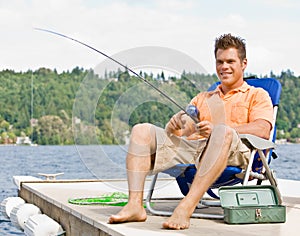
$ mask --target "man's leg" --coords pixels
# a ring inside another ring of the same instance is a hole
[[[152,163],[154,159],[155,152],[156,148],[156,142],[155,133],[154,129],[151,124],[140,124],[133,127],[127,156],[126,161],[127,173],[129,192],[129,197],[128,204],[122,208],[122,210],[116,215],[112,215],[109,219],[109,223],[118,223],[132,221],[145,221],[147,217],[146,212],[143,206],[143,193],[145,180],[147,175],[151,169]]]
[[[212,132],[205,151],[203,154],[195,175],[193,182],[189,191],[187,195],[182,200],[179,204],[174,211],[172,215],[167,221],[163,223],[163,228],[176,229],[185,229],[189,227],[190,223],[190,217],[194,211],[200,200],[204,194],[210,186],[220,175],[224,170],[226,166],[233,135],[233,131],[224,125],[216,126]]]

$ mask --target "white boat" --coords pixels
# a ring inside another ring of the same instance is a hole
[[[16,141],[16,145],[29,145],[29,146],[33,145],[31,139],[27,136],[23,137],[17,137]]]

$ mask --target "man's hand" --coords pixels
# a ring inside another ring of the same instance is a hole
[[[194,125],[193,127],[194,122],[190,117],[186,115],[184,111],[181,111],[172,116],[172,117],[166,126],[166,131],[170,133],[172,133],[178,136],[187,136],[194,132],[195,130]]]
[[[167,131],[173,133],[184,128],[184,125],[186,121],[182,119],[182,116],[185,114],[183,113],[185,112],[181,111],[172,116],[167,125],[166,128]]]
[[[206,138],[210,138],[209,137],[211,133],[213,128],[213,124],[211,122],[207,121],[202,121],[200,122],[195,125],[196,129],[197,132],[202,136]]]

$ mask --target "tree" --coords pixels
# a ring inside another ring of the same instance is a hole
[[[159,94],[134,76],[129,75],[128,71],[105,71],[105,78],[99,79],[98,75],[92,70],[86,70],[82,68],[76,67],[72,70],[59,73],[54,69],[41,68],[35,71],[17,72],[10,70],[0,71],[0,135],[14,139],[13,134],[19,137],[22,133],[31,137],[33,141],[39,144],[72,144],[74,140],[71,126],[72,116],[80,118],[82,128],[87,130],[76,138],[82,143],[95,142],[88,137],[95,133],[100,144],[114,144],[124,141],[124,132],[130,130],[133,125],[142,122],[150,122],[163,127],[168,120],[178,109],[173,107],[168,101],[161,102]],[[282,85],[281,99],[278,112],[277,129],[280,137],[297,140],[293,137],[298,137],[298,124],[300,124],[300,77],[295,76],[292,71],[282,71],[280,75],[276,75],[271,71],[269,76],[278,79]],[[201,91],[207,90],[210,85],[218,80],[217,75],[190,73],[184,72],[180,78],[172,77],[167,80],[158,80],[150,73],[139,71],[144,78],[173,98],[181,105],[185,107],[191,98]],[[29,126],[31,117],[39,120],[38,126],[34,127]],[[31,108],[31,84],[33,80],[33,115]],[[131,95],[125,102],[124,98],[126,93]],[[93,100],[98,104],[89,104]],[[118,128],[112,127],[113,122]],[[163,71],[159,76],[164,77]],[[75,101],[77,106],[73,108]],[[118,135],[118,141],[114,136]]]
[[[67,126],[66,126],[61,118],[57,116],[53,116],[49,115],[48,116],[44,116],[39,119],[38,124],[38,143],[41,144],[59,144],[63,143],[67,140],[68,130]]]

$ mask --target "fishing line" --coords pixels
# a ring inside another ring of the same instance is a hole
[[[114,62],[132,73],[145,83],[162,95],[186,114],[196,123],[198,123],[199,122],[195,114],[190,114],[190,112],[188,111],[192,110],[188,108],[187,110],[177,103],[176,101],[161,90],[159,89],[140,75],[133,70],[117,60],[103,52],[87,44],[76,39],[60,33],[51,30],[40,28],[33,28],[36,30],[45,32],[53,34],[76,42],[96,52],[113,61]]]

